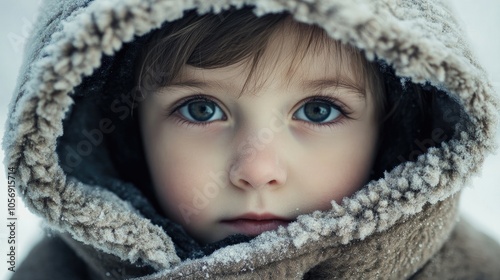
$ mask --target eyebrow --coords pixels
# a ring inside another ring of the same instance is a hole
[[[334,79],[330,78],[324,79],[310,80],[304,81],[301,83],[303,87],[308,89],[312,89],[316,91],[320,91],[329,88],[338,88],[338,87],[342,88],[351,89],[350,93],[357,95],[359,98],[364,99],[366,98],[366,91],[363,85],[359,85],[355,82],[350,79],[347,79],[343,77],[339,77],[339,79]]]
[[[187,80],[178,82],[173,82],[164,87],[166,88],[171,87],[195,87],[199,88],[206,87],[213,87],[213,84],[209,82],[206,82],[198,80],[192,79]],[[215,83],[218,85],[219,85],[219,83]]]
[[[350,89],[349,93],[354,94],[358,97],[362,99],[366,98],[365,90],[364,86],[359,85],[350,79],[340,77],[340,79],[335,79],[329,78],[303,81],[300,83],[303,88],[308,89],[315,91],[320,91],[329,88],[343,88]],[[183,80],[185,81],[174,82],[162,88],[163,90],[170,87],[179,87],[196,88],[219,87],[221,88],[225,86],[236,87],[232,84],[223,84],[216,81],[202,81],[194,79]]]

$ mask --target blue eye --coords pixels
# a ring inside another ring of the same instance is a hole
[[[342,115],[342,111],[335,105],[330,102],[319,100],[307,101],[302,107],[301,106],[293,116],[297,118],[306,121],[316,123],[328,123],[333,121]]]
[[[194,99],[196,100],[191,100],[187,103],[178,108],[180,114],[189,121],[197,123],[198,122],[209,122],[222,119],[224,118],[224,114],[220,108],[212,101],[205,99]]]
[[[302,106],[297,110],[293,116],[294,119],[299,119],[313,126],[328,126],[338,124],[344,121],[344,117],[348,118],[349,113],[345,114],[343,107],[337,104],[335,100],[327,96],[317,96],[302,103]],[[204,126],[209,125],[215,121],[227,119],[221,108],[217,103],[206,97],[199,95],[184,102],[184,103],[170,111],[171,112],[166,114],[169,115],[176,111],[181,115],[176,118],[181,124]]]

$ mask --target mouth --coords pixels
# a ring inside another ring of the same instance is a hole
[[[280,226],[286,227],[292,220],[282,217],[267,213],[263,214],[248,213],[243,215],[228,219],[222,220],[221,223],[229,227],[238,233],[244,234],[250,236],[255,236],[261,234],[262,232],[276,230]]]

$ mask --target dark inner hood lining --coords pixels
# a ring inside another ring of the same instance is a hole
[[[219,242],[202,247],[186,234],[180,226],[163,217],[154,195],[142,149],[140,135],[137,129],[137,113],[130,110],[132,99],[130,95],[134,87],[133,72],[135,59],[144,43],[149,37],[150,33],[124,45],[114,56],[103,56],[100,66],[91,76],[85,77],[80,85],[76,87],[72,96],[75,102],[63,121],[64,135],[58,139],[57,150],[61,166],[67,175],[77,178],[81,182],[110,190],[123,200],[128,202],[146,218],[164,229],[174,242],[177,254],[181,259],[199,258],[227,245],[248,241],[249,237],[239,236],[231,236]],[[381,132],[383,140],[371,179],[375,180],[384,176],[384,171],[388,172],[397,165],[407,160],[414,161],[430,147],[438,147],[441,142],[456,138],[461,131],[468,127],[468,118],[458,100],[452,97],[443,90],[427,84],[414,84],[408,79],[400,78],[396,76],[392,67],[381,60],[378,62],[386,84],[389,107],[396,103],[404,110],[396,110],[385,129]],[[427,103],[426,107],[420,108],[416,105],[419,101],[418,90]],[[398,130],[392,129],[397,122]]]

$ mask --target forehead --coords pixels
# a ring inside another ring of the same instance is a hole
[[[288,18],[280,24],[271,35],[265,46],[253,56],[237,63],[224,67],[209,69],[204,69],[186,65],[182,68],[179,76],[174,80],[173,84],[189,80],[199,80],[212,81],[216,83],[233,84],[235,88],[244,84],[242,94],[249,93],[265,85],[269,81],[281,81],[283,87],[314,80],[334,80],[357,88],[364,93],[364,81],[362,73],[362,57],[360,53],[352,48],[341,44],[331,39],[320,29],[295,22]]]

